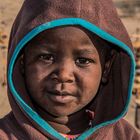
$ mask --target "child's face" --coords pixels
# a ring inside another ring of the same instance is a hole
[[[62,116],[69,115],[81,109],[89,103],[95,96],[97,92],[100,82],[102,70],[101,72],[101,65],[99,55],[95,47],[90,39],[86,33],[78,28],[74,27],[64,27],[62,28],[52,29],[44,32],[33,40],[25,50],[25,78],[27,87],[29,92],[35,103],[46,111],[56,116]]]

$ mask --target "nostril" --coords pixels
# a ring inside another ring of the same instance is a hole
[[[69,83],[72,83],[74,81],[74,77],[72,73],[68,71],[67,72],[65,71],[61,71],[61,73],[59,73],[58,78],[59,81],[63,83],[67,83],[65,82]]]
[[[51,79],[56,82],[58,82],[60,81],[56,78]]]
[[[51,78],[52,80],[56,82],[59,82],[58,76],[53,74],[52,73]]]
[[[73,83],[73,80],[70,80],[70,79],[65,82],[69,83]]]
[[[65,82],[70,83],[74,82],[72,81],[74,80],[68,79],[64,78],[66,79],[62,78],[58,77],[59,78],[52,78],[53,81],[60,83],[67,83]]]
[[[75,79],[73,66],[69,64],[68,65],[68,61],[67,63],[60,63],[62,64],[57,67],[56,68],[51,74],[52,75],[50,75],[52,80],[56,82],[63,83],[70,83],[74,82]]]
[[[70,75],[66,75],[58,74],[59,75],[54,74],[52,75],[51,76],[51,80],[55,81],[53,82],[62,83],[72,83],[74,81],[74,77]]]

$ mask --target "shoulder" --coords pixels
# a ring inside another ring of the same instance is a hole
[[[122,119],[120,120],[114,124],[114,130],[113,131],[116,136],[121,137],[124,139],[129,140],[140,140],[140,133],[130,124],[126,121],[126,120]]]
[[[0,119],[0,140],[9,140],[8,135],[9,121],[10,123],[9,119],[9,115],[6,116]]]
[[[21,131],[17,129],[19,128],[14,116],[12,112],[8,114],[4,117],[0,119],[0,140],[17,140],[18,136],[17,135],[18,133],[16,132]]]
[[[0,140],[24,140],[29,139],[28,135],[25,130],[23,126],[21,126],[19,122],[18,122],[14,116],[13,112],[10,112],[10,113],[1,119],[0,120]],[[21,122],[21,124],[24,124],[24,122]]]

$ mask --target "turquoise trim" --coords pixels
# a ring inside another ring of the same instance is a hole
[[[9,85],[11,92],[18,103],[28,115],[29,116],[41,127],[50,134],[60,140],[65,140],[65,138],[63,137],[54,129],[37,114],[31,107],[27,105],[19,95],[20,95],[16,90],[13,83],[12,76],[14,65],[15,62],[19,53],[24,46],[33,38],[40,33],[45,30],[53,28],[60,26],[77,25],[81,26],[85,28],[111,43],[112,43],[123,49],[130,57],[131,61],[131,70],[129,82],[128,97],[128,99],[125,107],[123,112],[117,117],[114,119],[110,121],[104,122],[88,130],[78,137],[77,140],[83,140],[85,139],[98,129],[109,124],[111,124],[117,121],[122,117],[124,116],[128,109],[128,105],[130,101],[132,91],[132,87],[134,79],[135,67],[135,59],[133,54],[130,48],[125,44],[111,35],[104,31],[100,29],[100,28],[89,22],[80,18],[61,18],[63,19],[59,19],[48,22],[39,26],[35,28],[25,36],[24,37],[18,44],[15,49],[11,58],[9,65],[8,73],[8,77]]]

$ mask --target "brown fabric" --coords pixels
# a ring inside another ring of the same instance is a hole
[[[9,68],[9,63],[16,46],[23,37],[30,31],[36,27],[42,24],[56,19],[70,17],[75,17],[84,19],[94,24],[102,29],[120,40],[125,43],[133,50],[132,45],[129,38],[127,33],[118,16],[111,0],[52,0],[25,0],[21,9],[13,25],[9,44],[8,55],[8,70]],[[130,74],[130,70],[131,64],[129,56],[122,49],[117,49],[117,56],[111,70],[109,77],[109,82],[105,85],[101,85],[96,97],[88,107],[96,113],[93,123],[94,126],[103,122],[111,120],[119,116],[124,109],[127,101],[128,91],[128,86]],[[7,140],[24,139],[35,140],[39,139],[43,140],[49,137],[49,139],[55,139],[46,132],[35,123],[23,110],[16,102],[9,88],[8,89],[8,94],[13,113],[10,114],[0,121],[0,140]],[[97,135],[97,139],[103,139],[105,140],[110,139],[114,140],[121,139],[125,140],[139,139],[140,135],[136,134],[135,130],[123,121],[120,121],[115,124],[110,125],[112,126],[107,126],[100,131],[94,132],[92,140]],[[21,74],[19,67],[19,58],[14,67],[13,78],[14,84],[16,89],[20,94],[23,100],[34,109],[34,106],[31,101],[28,95],[25,85],[23,76]],[[116,46],[110,43],[108,43],[111,47],[116,48]],[[130,137],[124,137],[128,135]],[[121,137],[118,138],[119,134]]]
[[[50,137],[46,137],[44,136],[38,131],[34,128],[29,125],[25,124],[23,125],[26,125],[26,130],[27,128],[28,132],[27,134],[22,127],[20,127],[17,121],[12,113],[10,113],[4,118],[0,121],[0,140],[28,140],[50,140]],[[88,140],[95,140],[93,139],[100,140],[140,140],[140,136],[136,130],[126,121],[122,119],[121,120],[114,124],[104,127],[100,129],[92,135],[91,136],[86,139]]]
[[[93,139],[100,140],[140,140],[140,136],[126,120],[122,119],[121,120],[114,124],[106,127],[101,128],[100,130],[88,138],[88,140],[95,140]]]

